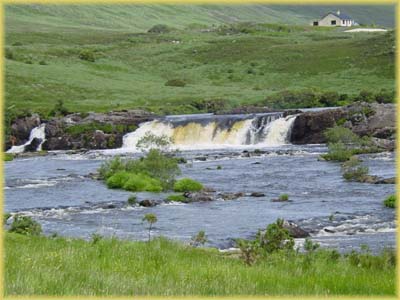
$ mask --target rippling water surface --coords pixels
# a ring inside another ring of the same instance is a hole
[[[9,212],[22,212],[40,221],[46,234],[57,233],[61,235],[87,238],[93,233],[116,236],[129,239],[145,239],[147,235],[142,219],[145,213],[154,212],[158,218],[153,234],[186,241],[200,230],[205,230],[211,247],[227,248],[233,245],[232,239],[249,237],[279,217],[294,221],[312,234],[313,238],[325,246],[336,247],[343,251],[359,248],[361,244],[368,244],[372,250],[377,251],[383,247],[395,245],[394,210],[383,207],[382,200],[394,192],[394,185],[379,185],[345,182],[341,176],[340,164],[318,160],[318,155],[326,150],[323,146],[289,146],[268,149],[266,154],[250,157],[241,150],[188,151],[181,154],[189,160],[188,164],[181,165],[182,177],[191,177],[220,192],[263,192],[265,197],[243,197],[236,200],[186,204],[171,203],[149,208],[127,206],[126,201],[131,193],[120,190],[110,190],[100,181],[90,179],[86,175],[95,171],[112,151],[70,155],[59,153],[43,157],[22,158],[6,163],[5,210]],[[364,164],[369,166],[371,174],[392,178],[395,174],[394,153],[381,154],[363,156]],[[138,199],[165,199],[168,194],[137,193]],[[288,193],[291,201],[286,203],[270,202],[283,193]],[[217,166],[223,167],[218,171]]]

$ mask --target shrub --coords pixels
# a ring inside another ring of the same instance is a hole
[[[368,167],[362,166],[360,166],[360,161],[357,157],[353,156],[348,160],[348,161],[343,164],[342,168],[344,171],[343,176],[346,180],[351,181],[363,181],[363,180],[368,173],[369,170]]]
[[[137,202],[137,197],[134,195],[133,195],[129,197],[127,203],[130,205],[135,205]]]
[[[282,201],[288,201],[289,199],[289,195],[287,194],[283,194],[279,196],[279,200]]]
[[[170,79],[172,80],[168,80],[165,84],[165,86],[180,87],[184,87],[186,84],[186,82],[182,80],[178,79]]]
[[[99,170],[99,174],[101,179],[107,179],[119,171],[121,171],[125,170],[125,165],[124,163],[119,156],[116,157],[103,163],[102,164]]]
[[[144,174],[129,174],[128,172],[129,176],[128,180],[124,183],[123,187],[125,190],[132,191],[139,191],[156,192],[160,192],[164,189],[163,188],[160,181],[154,178],[152,178]]]
[[[3,160],[7,162],[8,161],[12,161],[14,159],[14,155],[10,153],[4,153]]]
[[[277,219],[276,223],[269,224],[266,229],[265,233],[258,232],[258,238],[260,246],[266,253],[272,253],[281,250],[289,250],[289,251],[294,249],[294,240],[290,235],[288,230],[283,227],[284,221],[283,219]]]
[[[100,242],[103,238],[103,236],[99,234],[95,233],[94,232],[91,236],[91,241],[92,245],[94,245]]]
[[[144,136],[137,142],[136,147],[142,151],[143,151],[147,149],[159,149],[165,151],[169,148],[172,142],[170,138],[166,135],[163,135],[159,136],[155,135],[150,132],[146,132]]]
[[[347,148],[342,142],[337,142],[339,143],[332,143],[328,144],[328,153],[326,154],[321,155],[322,158],[329,161],[337,161],[341,162],[346,161],[353,155],[353,151],[352,150]]]
[[[106,181],[108,188],[123,188],[125,184],[130,178],[130,176],[131,174],[125,171],[118,171],[110,177]]]
[[[203,189],[203,185],[200,183],[192,179],[188,178],[184,178],[182,179],[177,181],[174,185],[174,191],[177,192],[184,192],[195,191],[199,191]]]
[[[345,127],[339,126],[335,126],[335,127],[325,130],[324,135],[327,140],[328,143],[337,143],[342,142],[340,143],[346,144],[359,143],[360,141],[360,137],[354,133],[349,129]]]
[[[42,60],[38,62],[40,63],[38,64],[43,65],[47,65],[47,62],[44,60]]]
[[[396,206],[396,197],[395,195],[391,195],[387,197],[384,201],[384,205],[389,208],[395,208]]]
[[[22,46],[24,45],[20,42],[15,42],[11,45],[14,46]]]
[[[384,89],[383,89],[375,95],[375,101],[379,103],[394,103],[395,101],[395,93],[392,89],[392,91],[388,91]]]
[[[140,159],[133,159],[121,160],[121,158],[117,157],[102,164],[99,170],[100,178],[107,181],[107,185],[112,188],[122,188],[131,176],[129,175],[139,175],[139,177],[132,177],[132,180],[125,187],[133,191],[138,189],[141,190],[145,185],[145,189],[149,191],[159,191],[159,186],[166,190],[172,188],[176,176],[180,174],[180,170],[178,164],[177,159],[165,155],[157,149],[151,149],[146,156]],[[116,174],[122,172],[123,173],[118,175]]]
[[[200,245],[204,245],[207,241],[207,237],[205,233],[206,232],[202,230],[198,232],[197,235],[192,237],[191,241],[191,245],[195,247]]]
[[[80,51],[79,56],[80,59],[83,60],[91,62],[95,62],[95,56],[93,51],[88,49],[85,49]]]
[[[42,233],[42,229],[40,224],[32,219],[32,217],[15,215],[14,217],[14,221],[13,221],[9,230],[11,232],[27,235],[39,235]]]
[[[167,198],[168,201],[181,202],[186,202],[187,200],[187,199],[184,195],[180,194],[172,194],[171,196],[170,194]]]
[[[148,30],[149,33],[167,33],[171,31],[171,28],[166,25],[162,24],[158,24],[156,25],[155,25]]]

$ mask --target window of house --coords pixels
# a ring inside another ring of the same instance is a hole
[[[336,25],[336,20],[332,20],[331,23],[331,25]]]

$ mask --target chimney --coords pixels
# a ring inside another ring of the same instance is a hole
[[[340,15],[340,10],[337,10],[337,15]]]

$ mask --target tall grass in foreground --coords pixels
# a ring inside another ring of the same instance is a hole
[[[395,267],[391,264],[381,264],[388,258],[384,255],[372,259],[370,264],[364,265],[353,263],[351,257],[333,256],[331,251],[323,250],[307,254],[297,254],[293,252],[290,256],[279,253],[272,254],[266,259],[252,266],[247,266],[234,255],[221,254],[216,249],[200,249],[187,246],[161,238],[153,240],[149,243],[121,241],[114,239],[101,239],[96,244],[77,239],[52,238],[28,236],[6,233],[5,238],[6,259],[5,264],[5,295],[188,295],[326,295],[335,294],[358,295],[395,295]]]

